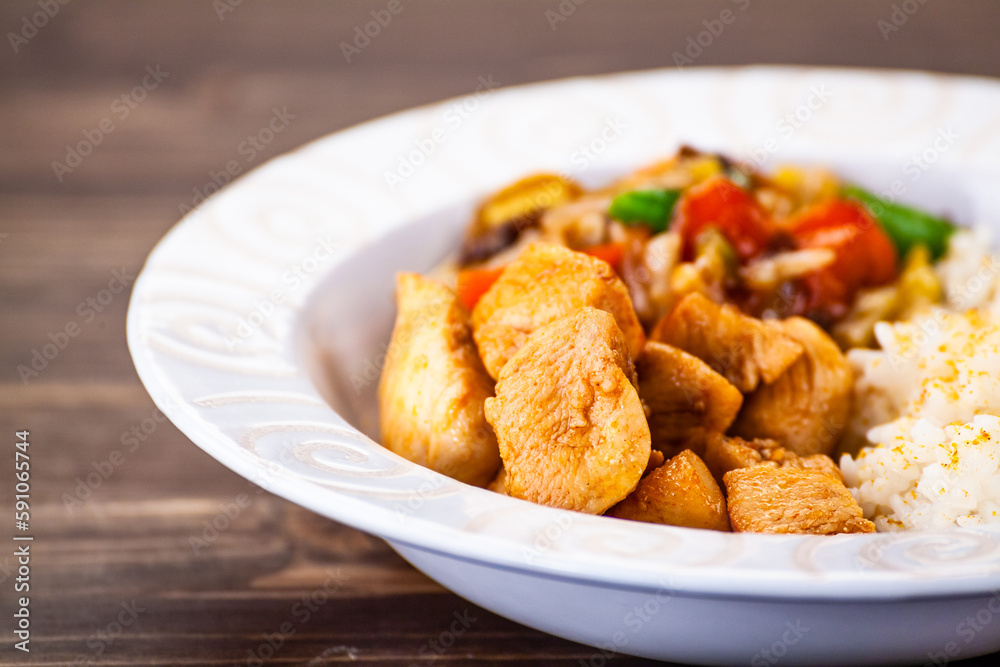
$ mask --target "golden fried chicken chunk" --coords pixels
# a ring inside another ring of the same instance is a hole
[[[649,410],[648,419],[653,447],[671,456],[690,446],[691,442],[701,440],[703,432],[724,432],[734,420],[741,406],[743,397],[739,390],[704,362],[692,355],[666,344],[648,341],[636,365],[639,381],[639,395]]]
[[[501,466],[497,474],[491,482],[487,485],[487,489],[503,495],[507,495],[506,490],[506,470]]]
[[[649,460],[643,473],[643,477],[645,477],[656,469],[663,465],[665,458],[662,452],[655,449],[651,450],[651,451]]]
[[[806,352],[772,383],[759,388],[745,399],[744,406],[731,431],[745,438],[774,438],[791,451],[803,456],[820,453],[832,454],[850,415],[853,384],[853,372],[844,354],[828,334],[808,319],[793,317],[774,324],[801,344]]]
[[[472,339],[468,313],[450,289],[414,273],[400,273],[397,278],[397,317],[380,379],[378,394],[382,442],[390,450],[414,462],[464,482],[485,487],[494,477],[501,464],[495,436],[484,415],[483,403],[493,392],[493,382],[482,366]]]
[[[778,447],[778,442],[771,440],[759,440],[749,441],[736,437],[728,437],[720,433],[711,433],[704,440],[704,447],[703,460],[717,481],[722,484],[725,473],[735,469],[744,468],[760,465],[769,460],[765,457],[766,452]]]
[[[728,510],[733,530],[737,532],[791,533],[824,535],[842,533],[875,533],[874,524],[863,517],[862,510],[842,481],[824,472],[812,469],[759,465],[754,467],[735,469],[725,474],[724,482],[728,492]]]
[[[730,530],[725,499],[719,486],[701,459],[689,450],[684,450],[642,479],[636,489],[608,512],[609,516],[625,519],[671,525],[726,531]]]
[[[624,337],[611,314],[588,306],[538,329],[501,371],[494,398],[486,399],[485,416],[496,432],[506,474],[506,490],[509,495],[556,507],[599,514],[621,500],[635,488],[651,456],[650,434],[635,385],[635,372]]]
[[[696,356],[724,376],[743,393],[749,393],[761,383],[768,384],[778,378],[803,352],[803,346],[770,322],[766,322],[743,314],[734,307],[727,304],[720,305],[699,293],[691,293],[682,298],[656,326],[650,337],[653,340],[667,343]]]
[[[728,437],[718,433],[712,433],[704,438],[704,452],[702,458],[717,481],[722,484],[725,473],[731,470],[759,465],[765,465],[816,469],[829,474],[838,479],[843,479],[840,469],[832,458],[824,454],[818,454],[801,457],[781,446],[776,440],[764,439],[745,440],[738,437]]]
[[[608,264],[596,258],[555,245],[538,243],[528,246],[505,270],[478,302],[472,312],[473,334],[485,367],[492,377],[498,378],[504,365],[522,347],[533,332],[542,326],[587,306],[608,312],[613,316],[624,337],[629,356],[634,359],[641,353],[645,338],[642,328],[632,307],[627,289]]]
[[[787,465],[800,468],[817,470],[828,474],[843,482],[844,480],[842,471],[835,461],[829,455],[823,454],[812,454],[814,455],[802,456],[792,455],[789,459]]]

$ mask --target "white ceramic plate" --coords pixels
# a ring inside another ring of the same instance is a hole
[[[385,538],[410,562],[462,596],[519,622],[597,647],[591,664],[600,664],[607,650],[676,661],[723,664],[929,662],[1000,651],[1000,530],[834,537],[728,534],[635,523],[550,509],[470,487],[411,464],[376,444],[374,390],[394,314],[392,287],[396,270],[426,270],[452,249],[478,198],[533,170],[559,171],[592,185],[672,153],[681,142],[765,163],[792,161],[827,164],[876,190],[901,190],[903,200],[951,213],[960,221],[1000,225],[1000,85],[993,81],[904,72],[755,67],[651,72],[569,80],[502,90],[482,87],[472,95],[380,119],[319,140],[242,177],[181,222],[154,250],[136,284],[128,317],[128,343],[138,371],[155,402],[194,442],[229,468],[277,494],[336,520]]]

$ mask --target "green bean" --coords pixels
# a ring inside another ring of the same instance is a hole
[[[911,207],[891,202],[854,185],[845,187],[843,193],[847,197],[858,201],[867,208],[894,243],[900,258],[906,257],[912,248],[919,245],[925,245],[931,253],[932,260],[937,260],[947,251],[949,238],[956,228],[947,220]]]

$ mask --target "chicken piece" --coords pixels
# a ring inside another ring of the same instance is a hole
[[[701,359],[724,376],[743,393],[749,393],[762,382],[767,385],[781,375],[803,352],[802,346],[775,326],[774,322],[766,322],[743,314],[729,304],[718,305],[700,293],[687,294],[657,325],[650,338],[679,348]]]
[[[507,495],[506,486],[506,471],[502,466],[493,480],[487,487],[487,489],[503,495]],[[664,464],[664,457],[662,453],[656,450],[652,450],[645,469],[642,476],[645,477]]]
[[[724,482],[728,492],[728,511],[734,532],[791,533],[824,535],[842,533],[875,533],[874,524],[863,517],[862,510],[842,481],[826,473],[810,468],[759,466],[736,469],[725,474]]]
[[[392,451],[414,462],[464,482],[484,487],[492,480],[501,464],[495,435],[485,419],[483,403],[493,392],[493,382],[483,367],[472,340],[468,313],[451,290],[433,281],[413,273],[400,273],[397,278],[397,297],[398,313],[380,380],[378,392],[380,423],[383,444]]]
[[[771,446],[760,451],[766,462],[772,462],[781,467],[791,467],[817,470],[829,474],[843,482],[843,476],[841,470],[831,457],[825,454],[814,454],[806,456],[801,456],[782,446]],[[761,439],[751,440],[751,446],[756,446],[756,443],[777,443],[773,440]]]
[[[506,490],[506,470],[501,466],[494,479],[488,484],[487,489],[494,492],[499,493],[502,495],[507,495]]]
[[[641,352],[646,338],[631,305],[627,289],[608,264],[588,255],[550,244],[532,244],[509,265],[476,305],[472,314],[473,334],[485,367],[492,377],[498,378],[503,367],[525,343],[535,330],[559,318],[573,313],[586,306],[609,312],[614,318],[624,337],[628,354],[634,360]]]
[[[739,411],[743,398],[739,390],[700,359],[669,345],[650,341],[645,346],[643,356],[635,363],[639,379],[639,395],[649,410],[648,419],[653,447],[671,456],[678,453],[701,439],[701,431],[713,431],[724,432],[731,424]]]
[[[650,454],[650,457],[647,463],[647,465],[643,473],[643,477],[648,475],[661,466],[662,466],[665,460],[663,453],[657,450],[653,449]]]
[[[747,441],[737,437],[727,437],[718,432],[711,434],[705,438],[703,460],[717,481],[722,485],[724,475],[731,470],[761,465],[768,461],[764,453],[771,449],[778,447],[777,442],[769,440]]]
[[[794,458],[790,464],[794,467],[817,470],[828,474],[843,482],[844,480],[842,471],[835,461],[829,455],[823,454],[816,454],[807,456]]]
[[[689,450],[684,450],[641,480],[636,489],[621,502],[611,509],[608,515],[624,519],[688,527],[730,531],[725,499],[719,486],[701,459]]]
[[[784,447],[801,456],[832,453],[848,420],[851,408],[853,384],[853,372],[845,356],[835,342],[819,327],[807,319],[794,317],[774,324],[804,347],[805,353],[774,382],[759,388],[745,399],[743,408],[732,428],[732,433],[745,438],[770,438],[778,440]]]
[[[506,474],[507,494],[550,506],[599,514],[624,498],[638,483],[651,455],[650,434],[635,385],[635,373],[624,338],[610,313],[587,307],[538,329],[501,371],[494,398],[486,399],[485,416],[496,432]]]
[[[838,479],[843,480],[842,474],[838,466],[829,456],[822,454],[801,457],[779,445],[777,441],[768,439],[756,439],[748,441],[738,437],[727,437],[719,433],[713,433],[705,438],[703,459],[717,481],[722,484],[725,473],[734,469],[763,465],[782,467],[793,467],[813,469],[828,473]]]

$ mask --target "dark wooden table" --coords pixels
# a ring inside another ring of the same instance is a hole
[[[506,85],[572,75],[675,65],[673,56],[726,7],[748,5],[744,13],[695,58],[694,65],[769,63],[897,67],[1000,77],[1000,6],[995,2],[685,2],[546,0],[539,2],[409,2],[357,53],[342,46],[390,3],[213,1],[69,3],[33,0],[0,4],[0,331],[0,422],[4,451],[0,476],[0,663],[41,665],[374,664],[603,664],[592,649],[548,636],[491,614],[450,593],[406,564],[381,541],[257,490],[204,454],[158,413],[136,377],[125,344],[125,315],[131,283],[153,245],[234,158],[253,166],[315,137],[385,113],[471,91],[481,75]],[[31,479],[30,654],[14,650],[13,616],[18,563],[12,553],[15,431],[30,430]],[[240,494],[249,494],[251,505],[206,545],[192,540]],[[295,117],[266,143],[244,144],[266,124],[276,108]],[[455,613],[476,619],[460,637],[446,637]],[[608,664],[647,664],[621,655]]]

